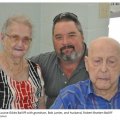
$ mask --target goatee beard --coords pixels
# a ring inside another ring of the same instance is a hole
[[[84,52],[80,52],[78,53],[74,51],[70,54],[72,55],[59,54],[58,57],[63,60],[66,61],[70,62],[74,62],[82,57],[83,53]]]

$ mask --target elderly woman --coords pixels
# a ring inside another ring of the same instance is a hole
[[[32,39],[32,26],[30,22],[26,17],[22,16],[15,16],[10,18],[9,18],[4,25],[2,31],[1,41],[3,46],[3,50],[0,53],[0,108],[3,109],[34,109],[45,108],[44,89],[44,83],[43,79],[41,75],[41,71],[39,66],[24,58],[30,46]]]

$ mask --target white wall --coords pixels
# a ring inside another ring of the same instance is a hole
[[[27,16],[31,19],[32,22],[34,27],[33,30],[33,39],[30,52],[29,51],[29,56],[37,55],[37,54],[53,50],[52,37],[52,21],[54,17],[58,14],[62,12],[72,12],[76,14],[81,22],[81,23],[83,27],[85,38],[85,40],[87,44],[93,39],[99,36],[104,35],[108,35],[108,30],[109,18],[100,18],[99,15],[99,3],[0,3],[0,29],[4,22],[9,16],[19,14],[23,14]]]

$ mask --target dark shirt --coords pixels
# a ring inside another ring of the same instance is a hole
[[[62,90],[61,89],[60,93],[56,99],[54,103],[51,107],[51,109],[120,109],[120,78],[119,81],[118,89],[117,93],[109,100],[107,100],[100,96],[97,96],[94,91],[93,88],[92,84],[90,80],[81,81],[73,85],[68,86]]]
[[[46,105],[48,109],[53,103],[59,93],[59,91],[63,88],[67,86],[75,83],[81,80],[84,80],[88,78],[88,74],[85,68],[84,57],[86,54],[87,56],[87,49],[85,44],[85,50],[82,58],[81,59],[79,64],[75,71],[73,72],[72,76],[68,79],[64,74],[61,68],[60,67],[58,60],[58,58],[55,52],[50,52],[43,54],[41,54],[37,56],[31,58],[32,61],[40,65],[41,69],[45,84],[45,92],[48,97],[47,96],[47,100]]]

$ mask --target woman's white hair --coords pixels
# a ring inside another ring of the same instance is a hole
[[[2,28],[2,33],[5,34],[6,33],[9,26],[14,23],[20,23],[25,25],[29,27],[31,30],[32,32],[32,25],[29,19],[26,17],[22,15],[18,15],[10,17],[9,17],[4,24]]]

